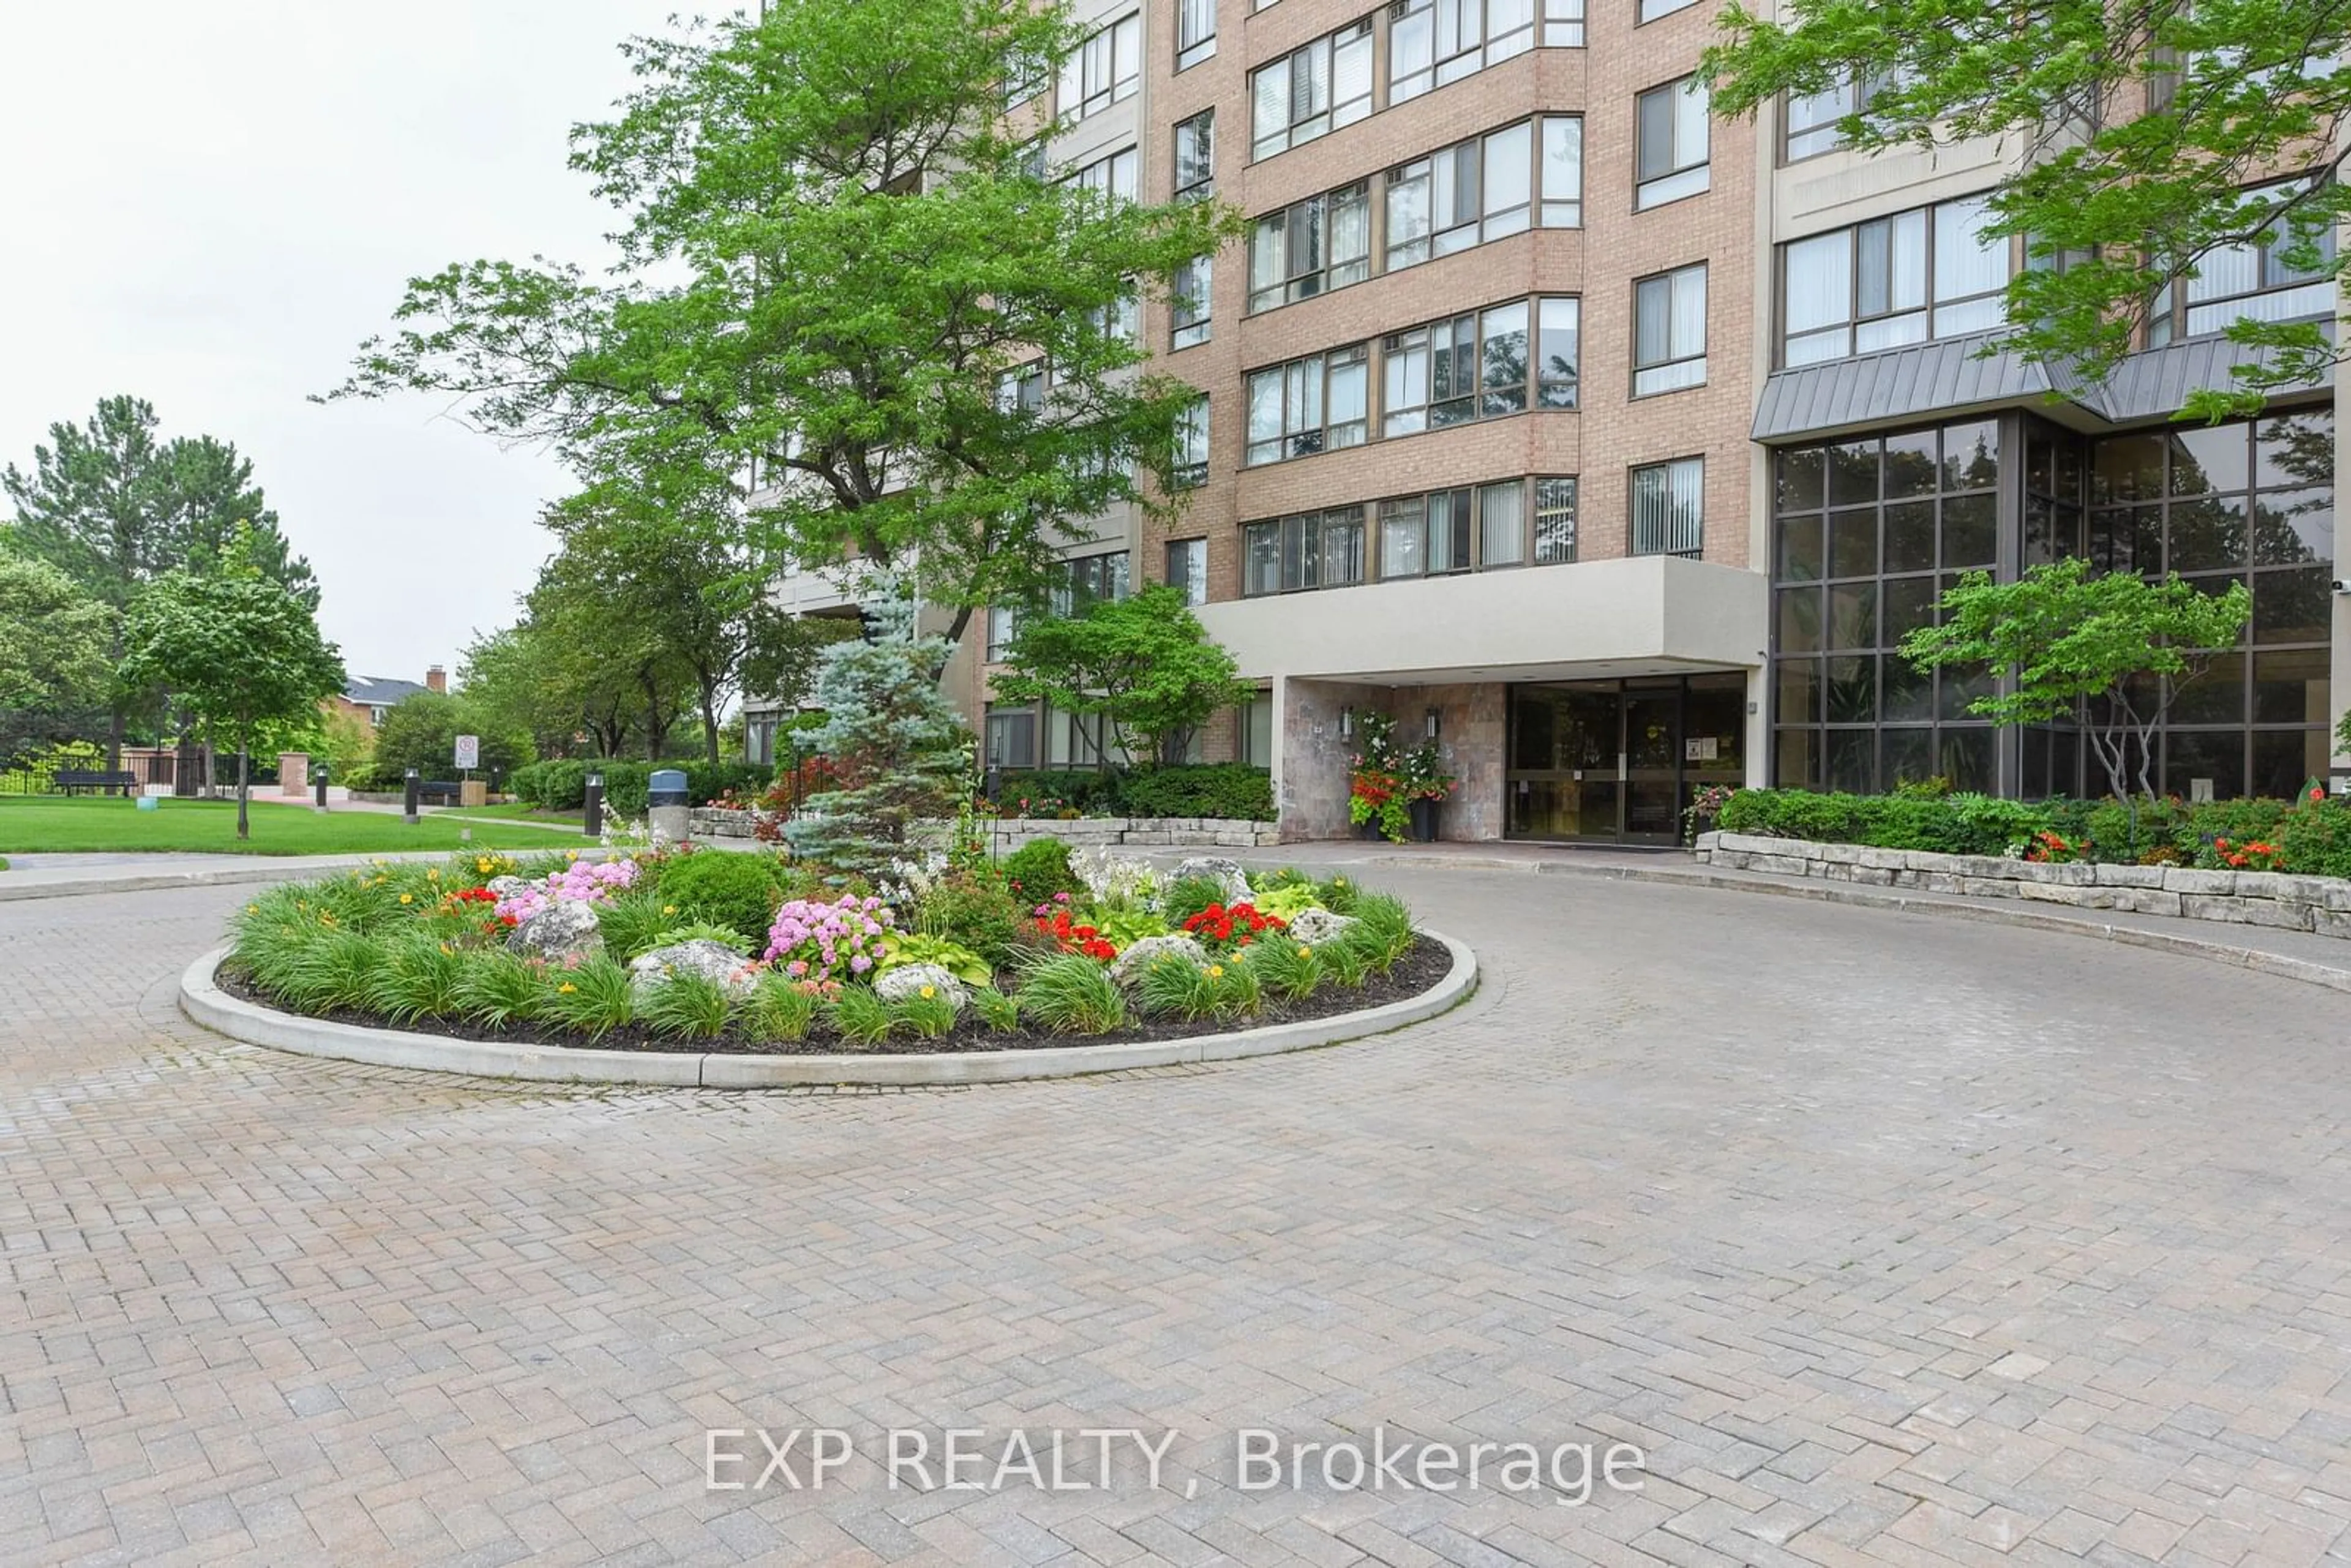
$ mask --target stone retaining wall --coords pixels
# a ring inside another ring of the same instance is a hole
[[[2274,927],[2351,939],[2351,880],[2269,873],[2080,862],[2048,864],[1996,857],[1964,856],[1727,833],[1706,833],[1697,841],[1697,860],[1715,866],[1940,894],[2013,898],[2067,905]]]
[[[1038,838],[1054,837],[1075,847],[1258,847],[1280,842],[1276,823],[1246,821],[1189,818],[1083,818],[1068,820],[1037,819],[998,819],[985,822],[998,854],[1009,852]],[[697,807],[690,813],[689,832],[694,838],[752,839],[753,812]]]

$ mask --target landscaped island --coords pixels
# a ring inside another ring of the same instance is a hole
[[[645,1051],[801,1053],[987,1051],[1165,1039],[1352,1012],[1421,994],[1448,973],[1447,949],[1416,930],[1399,900],[1290,870],[1249,874],[1229,860],[1192,858],[1172,870],[1044,839],[998,862],[967,849],[871,879],[823,879],[775,852],[675,848],[612,856],[462,854],[442,863],[383,862],[326,880],[273,886],[240,912],[220,983],[255,1001],[312,1017],[469,1038]]]

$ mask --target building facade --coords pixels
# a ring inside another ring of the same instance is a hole
[[[1409,739],[1434,734],[1459,781],[1441,830],[1454,839],[1670,840],[1695,792],[1717,782],[1879,789],[1928,775],[2006,794],[2101,789],[2071,731],[1997,732],[1966,714],[1968,681],[1920,676],[1889,652],[1963,570],[2009,574],[2060,555],[2252,586],[2250,638],[2180,698],[2159,743],[2158,778],[2181,793],[2280,792],[2328,771],[2351,629],[2335,586],[2334,387],[2279,399],[2265,419],[2208,429],[2168,423],[2186,392],[2226,378],[2228,319],[2328,314],[2335,292],[2248,246],[2170,298],[2147,345],[2107,386],[2066,396],[2030,367],[1978,354],[2022,251],[1978,238],[1981,200],[2008,165],[1998,144],[1861,157],[1837,145],[1846,94],[1771,107],[1750,121],[1712,117],[1696,71],[1713,34],[1709,0],[1087,0],[1090,37],[1046,99],[1065,123],[1049,150],[1056,168],[1155,202],[1213,195],[1249,215],[1247,235],[1181,277],[1174,306],[1143,308],[1134,325],[1156,368],[1199,389],[1176,520],[1114,512],[1070,549],[1072,594],[1178,583],[1260,695],[1204,741],[1204,756],[1270,766],[1287,837],[1343,834],[1352,717],[1382,709]],[[1092,738],[1064,716],[989,701],[1009,616],[977,620],[948,677],[971,709],[994,768],[1084,765]]]

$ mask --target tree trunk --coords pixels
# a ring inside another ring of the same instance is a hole
[[[970,606],[959,606],[945,636],[951,646],[959,646],[974,613]]]
[[[705,735],[706,760],[714,768],[720,762],[720,735],[718,720],[711,702],[705,695],[700,706],[700,709]]]
[[[249,840],[248,802],[249,779],[248,754],[245,746],[241,744],[237,755],[237,838],[241,841]]]

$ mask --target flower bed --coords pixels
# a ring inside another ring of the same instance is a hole
[[[1031,884],[1064,883],[1042,897],[1022,891],[993,862],[977,854],[899,868],[882,885],[830,886],[765,852],[640,851],[592,867],[570,853],[529,859],[467,853],[442,865],[380,863],[328,880],[275,886],[244,906],[219,982],[233,994],[296,1014],[433,1034],[590,1048],[774,1054],[982,1051],[1165,1040],[1351,1012],[1419,995],[1448,972],[1446,948],[1417,932],[1400,901],[1290,871],[1248,875],[1230,861],[1188,861],[1173,874],[1102,851],[1063,852],[1031,844],[1019,869]]]

